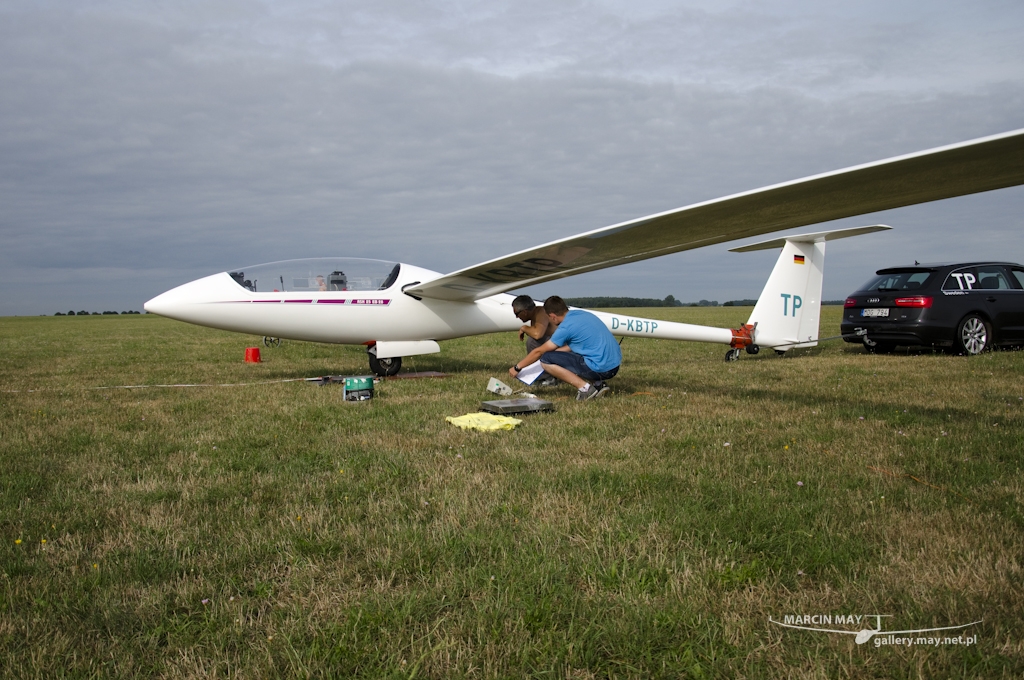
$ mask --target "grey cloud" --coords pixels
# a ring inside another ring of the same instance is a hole
[[[219,2],[146,5],[121,0],[77,4],[84,15],[123,17],[192,37],[179,48],[195,59],[249,58],[295,58],[337,67],[363,61],[408,61],[439,67],[463,67],[499,75],[580,74],[715,85],[721,88],[747,88],[768,85],[838,93],[857,90],[946,88],[1016,80],[1024,47],[1015,28],[1024,18],[1024,6],[995,0],[967,5],[949,0],[926,3],[859,2],[689,3],[639,2],[493,2],[373,3],[304,1],[251,3]]]
[[[0,260],[27,287],[8,283],[0,313],[50,313],[68,308],[138,308],[146,298],[188,279],[232,267],[291,257],[346,255],[399,260],[447,271],[551,239],[730,193],[1020,126],[1023,94],[1019,80],[948,91],[859,91],[838,97],[835,88],[770,84],[740,88],[724,85],[627,77],[630,69],[673,62],[672,27],[644,26],[628,39],[654,35],[649,56],[631,63],[632,48],[588,61],[601,50],[565,35],[575,51],[557,45],[560,34],[552,28],[550,54],[587,62],[592,68],[553,67],[540,74],[511,78],[446,62],[511,61],[513,39],[532,25],[525,13],[507,9],[515,34],[488,55],[486,38],[497,33],[492,13],[470,18],[479,35],[456,44],[457,17],[402,16],[398,5],[379,16],[356,16],[355,45],[398,23],[442,57],[416,61],[416,46],[382,51],[378,60],[314,58],[299,44],[318,15],[287,16],[286,6],[206,5],[198,19],[113,12],[103,3],[73,15],[57,11],[7,14],[0,28],[0,122],[0,234],[5,244]],[[560,282],[557,290],[578,294],[675,295],[681,299],[751,297],[767,277],[756,255],[725,254],[723,249],[682,255]],[[983,221],[1012,257],[1024,259],[1016,237],[1021,191],[1011,191],[893,212],[893,224],[920,235],[945,224],[947,237],[972,216]],[[941,258],[950,241],[887,235],[874,246],[849,242],[831,253],[827,287],[860,282],[868,268],[915,256]],[[790,36],[785,49],[810,58],[828,42],[814,37],[810,22],[777,20],[760,39],[732,40],[733,62],[716,66],[726,72],[742,71],[777,34]],[[269,22],[295,23],[273,41]],[[343,19],[328,7],[325,36]],[[886,70],[884,54],[877,65],[857,66],[867,74]],[[527,43],[527,57],[547,58],[542,47]],[[591,23],[611,22],[615,12],[590,18]],[[728,20],[694,10],[708,22]],[[71,290],[67,281],[90,281]],[[889,42],[884,30],[873,40]]]

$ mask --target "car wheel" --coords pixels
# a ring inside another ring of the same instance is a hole
[[[991,330],[989,324],[982,318],[976,314],[969,314],[957,326],[956,347],[962,354],[971,355],[977,355],[983,352],[991,346]]]
[[[372,354],[368,354],[370,368],[372,372],[379,376],[383,377],[392,376],[398,373],[402,364],[402,357],[382,358],[378,358]]]

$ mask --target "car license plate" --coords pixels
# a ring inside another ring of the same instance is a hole
[[[889,313],[889,308],[866,308],[862,310],[862,317],[888,317]]]

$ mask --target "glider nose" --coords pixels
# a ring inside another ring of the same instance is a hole
[[[188,309],[196,304],[206,301],[202,283],[206,279],[200,279],[177,287],[163,293],[148,301],[144,305],[144,309],[148,312],[175,319],[184,320]]]
[[[147,312],[187,322],[200,323],[199,318],[207,316],[209,303],[225,302],[238,297],[242,290],[225,272],[193,281],[174,288],[155,297],[145,303],[144,308]]]
[[[157,314],[162,316],[173,317],[177,306],[174,302],[175,295],[174,294],[176,289],[161,294],[144,303],[144,309],[149,313]]]

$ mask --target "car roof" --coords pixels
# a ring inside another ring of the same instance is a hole
[[[1016,263],[1001,261],[987,261],[948,262],[930,263],[915,263],[911,265],[888,267],[876,271],[876,275],[910,271],[937,271],[941,269],[985,265],[998,265],[1014,267],[1022,266]]]

